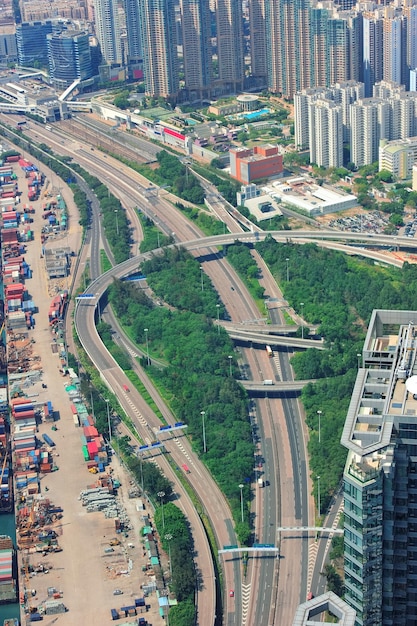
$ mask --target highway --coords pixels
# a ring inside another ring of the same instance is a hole
[[[271,544],[277,540],[275,529],[278,525],[294,525],[297,519],[300,525],[308,525],[309,498],[307,463],[305,455],[304,435],[299,417],[300,411],[296,401],[287,398],[283,400],[263,399],[258,401],[258,427],[264,430],[264,449],[256,455],[265,458],[265,473],[272,488],[263,490],[267,495],[256,494],[257,525],[263,541],[272,537]],[[286,624],[295,604],[300,600],[300,589],[306,589],[306,563],[305,550],[300,551],[300,563],[296,566],[290,557],[294,546],[284,539],[288,552],[284,549],[280,560],[270,559],[266,562],[254,561],[240,590],[240,567],[237,560],[225,567],[226,588],[235,588],[236,595],[234,604],[228,597],[225,623],[239,626],[257,624]],[[199,256],[205,271],[215,284],[219,285],[219,271],[221,267],[220,294],[235,324],[260,315],[251,304],[245,285],[236,280],[234,273],[217,252],[216,247],[237,240],[256,242],[266,235],[240,232],[206,239],[194,238],[197,233],[191,225],[181,224],[177,214],[173,215],[172,207],[158,195],[149,207],[142,180],[142,192],[133,194],[132,181],[126,182],[102,165],[104,156],[91,155],[86,151],[82,154],[77,144],[76,154],[88,161],[88,169],[100,177],[106,172],[106,183],[118,188],[125,207],[141,206],[144,211],[152,211],[179,240],[186,241],[184,246],[200,255],[206,249],[204,256]],[[103,352],[94,324],[94,305],[83,304],[77,306],[76,327],[94,356],[93,360],[131,413],[139,406],[142,398],[120,392],[124,379],[109,355]],[[353,254],[362,254],[363,250],[338,243],[346,233],[316,231],[291,231],[291,242],[302,243],[306,240],[313,240],[320,245],[327,245],[326,237],[337,240],[330,245],[339,246]],[[113,277],[136,271],[140,261],[144,256],[129,260],[93,282],[90,287],[99,299]],[[223,520],[225,531],[219,541],[225,545],[235,543],[230,515],[222,513],[216,519]],[[261,360],[253,356],[254,349],[248,348],[245,353],[253,354],[249,358],[251,371],[260,371],[264,377],[270,365],[266,355]],[[149,415],[149,408],[145,406],[139,413],[144,421],[139,427],[145,437],[152,433],[154,418]],[[292,378],[287,359],[280,353],[278,359],[283,381]],[[375,245],[388,245],[386,238],[380,241],[377,236],[363,238],[363,234],[354,234],[361,237],[360,242]],[[200,487],[204,468],[192,457],[196,465],[195,488]],[[289,449],[278,459],[277,451],[280,446],[280,437],[287,438]],[[288,241],[289,231],[278,231],[272,235],[279,241]],[[396,238],[396,244],[412,247],[406,238]],[[213,500],[208,503],[211,517],[216,506]],[[235,285],[235,291],[230,294],[230,285]],[[258,593],[262,588],[262,598],[258,601]],[[59,138],[54,149],[60,150]],[[285,518],[279,522],[279,516],[285,513]],[[288,580],[294,581],[288,590]],[[351,233],[345,240],[352,241]],[[278,597],[275,592],[279,585]],[[279,474],[279,481],[274,479]]]

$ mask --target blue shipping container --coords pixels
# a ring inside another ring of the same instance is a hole
[[[42,436],[45,442],[50,446],[55,446],[55,444],[53,440],[47,434],[43,434]]]

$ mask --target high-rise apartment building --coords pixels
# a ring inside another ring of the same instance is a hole
[[[355,81],[346,81],[342,83],[337,83],[328,88],[307,89],[296,93],[294,97],[294,111],[295,143],[296,147],[302,149],[311,148],[311,137],[316,135],[314,128],[314,107],[316,102],[321,101],[332,102],[340,107],[341,121],[343,137],[341,142],[348,142],[350,139],[350,107],[352,103],[363,97],[364,91],[363,83],[359,83]]]
[[[220,89],[225,93],[235,93],[243,90],[245,71],[244,63],[243,30],[242,1],[238,0],[215,0],[216,26],[216,36],[218,63],[218,76]]]
[[[309,116],[310,132],[310,162],[326,168],[343,166],[343,136],[342,113],[341,107],[331,100],[320,99],[310,105],[311,110]]]
[[[311,67],[310,71],[312,87],[324,87],[330,85],[329,47],[330,43],[330,34],[329,30],[330,12],[327,8],[317,7],[312,7],[310,13],[310,51]]]
[[[362,365],[358,373],[341,441],[348,451],[344,474],[344,527],[345,601],[357,611],[355,626],[410,626],[417,623],[417,419],[417,312],[375,310],[372,315],[362,352]]]
[[[323,87],[319,88],[313,88],[307,89],[297,92],[294,96],[294,122],[295,144],[296,148],[301,149],[306,149],[310,148],[310,118],[311,110],[310,105],[318,100],[331,99],[331,91]]]
[[[251,74],[258,88],[265,88],[267,85],[267,66],[266,31],[265,0],[249,0],[249,26],[250,30]]]
[[[404,78],[403,73],[406,69],[405,59],[406,55],[406,21],[403,16],[387,16],[383,21],[383,48],[384,52],[383,65],[383,80],[391,81],[402,83]]]
[[[146,95],[162,97],[174,100],[178,97],[179,87],[177,45],[175,19],[175,5],[174,0],[140,0],[140,19]]]
[[[311,87],[310,36],[310,0],[265,0],[266,12],[267,59],[268,67],[268,88],[274,93],[279,93],[291,99],[297,91]]]
[[[118,9],[116,0],[94,0],[94,7],[96,34],[99,42],[103,59],[109,64],[122,64],[122,54],[121,37],[119,21]]]
[[[358,167],[372,163],[378,160],[378,155],[379,141],[382,139],[389,139],[390,135],[390,105],[383,100],[376,98],[364,98],[351,105],[351,161]]]
[[[382,18],[371,13],[365,13],[363,16],[363,80],[365,87],[365,96],[369,98],[372,94],[373,85],[383,79],[383,22]]]
[[[142,78],[143,76],[142,68],[143,58],[141,36],[140,23],[139,0],[124,0],[124,5],[126,22],[127,44],[127,58],[130,75],[134,78]]]
[[[19,65],[27,67],[48,67],[48,61],[47,35],[53,32],[53,26],[51,21],[48,20],[43,22],[39,21],[33,22],[24,22],[16,26],[16,39]]]
[[[195,101],[210,98],[212,86],[212,60],[209,4],[204,0],[181,0],[183,57],[185,86],[188,101]]]
[[[89,40],[89,35],[87,32],[75,31],[64,31],[61,33],[52,33],[47,36],[47,40],[49,63],[49,71],[52,82],[57,89],[64,89],[70,85],[77,79],[82,81],[92,77],[92,67]]]

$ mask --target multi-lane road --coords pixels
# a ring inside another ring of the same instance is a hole
[[[280,559],[266,557],[250,561],[245,578],[241,581],[242,569],[238,560],[225,560],[224,565],[225,589],[235,589],[235,598],[225,597],[225,623],[235,626],[290,624],[298,603],[306,597],[308,540],[279,538],[276,533],[277,526],[307,526],[311,517],[311,505],[304,431],[300,408],[296,400],[264,399],[258,400],[251,413],[251,419],[261,435],[254,462],[262,462],[262,474],[269,485],[264,489],[257,488],[254,501],[255,531],[258,542],[280,544]],[[78,140],[63,140],[58,131],[51,134],[35,126],[33,132],[57,152],[71,154],[86,169],[103,180],[122,201],[133,221],[137,219],[134,207],[140,207],[178,241],[192,241],[186,245],[198,257],[203,268],[217,288],[233,322],[238,325],[259,315],[245,287],[228,264],[217,252],[216,244],[231,243],[235,239],[258,241],[262,235],[243,233],[240,225],[228,217],[228,230],[234,229],[233,235],[208,239],[203,245],[207,247],[202,256],[201,233],[158,194],[149,198],[146,192],[149,183],[137,174],[106,156],[80,147]],[[143,438],[153,437],[153,429],[158,427],[158,422],[137,392],[123,393],[124,376],[101,344],[95,329],[93,307],[83,303],[78,309],[76,319],[77,329],[96,365],[109,385],[117,394],[125,410],[136,418],[138,430]],[[235,542],[230,512],[204,467],[193,455],[186,440],[168,441],[167,446],[178,464],[186,456],[191,467],[190,481],[198,493],[204,483],[205,506],[217,532],[219,546]],[[186,506],[186,514],[190,516],[200,553],[198,564],[206,587],[200,595],[198,608],[202,624],[211,624],[214,617],[214,577],[209,552],[203,556],[205,539],[198,528],[199,523]],[[266,355],[247,347],[241,357],[258,380],[269,379],[273,375],[291,381],[292,376],[287,353],[283,351],[276,354],[272,362]],[[94,211],[93,233],[99,234],[91,239],[91,256],[92,278],[99,275],[100,226],[98,212]],[[290,235],[294,242],[300,237],[326,245],[324,231],[296,231]],[[115,269],[113,274],[120,277],[139,265],[136,257]],[[98,296],[105,288],[109,277],[103,276],[93,281],[91,287]],[[280,297],[275,281],[269,275],[268,294],[272,297]],[[165,472],[171,478],[172,471],[161,456],[160,461]],[[287,241],[287,232],[273,234],[279,240]],[[343,233],[330,232],[328,236],[340,240]],[[392,240],[378,242],[374,235],[373,242],[388,245]],[[361,252],[353,248],[352,253]]]

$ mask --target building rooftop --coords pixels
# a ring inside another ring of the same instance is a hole
[[[372,315],[362,354],[362,366],[359,370],[342,436],[342,444],[351,451],[353,471],[357,471],[359,476],[366,472],[377,471],[382,461],[387,460],[395,421],[400,417],[410,418],[417,415],[417,311],[395,311],[375,310]]]

